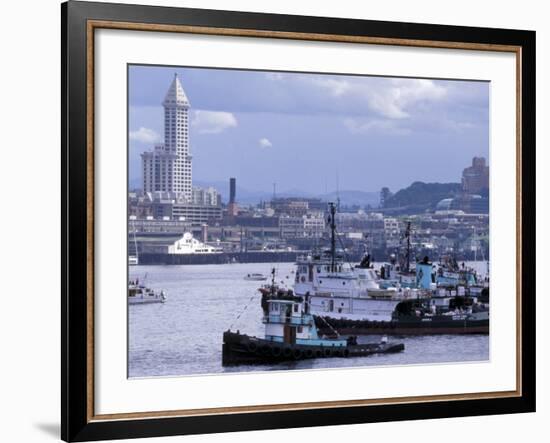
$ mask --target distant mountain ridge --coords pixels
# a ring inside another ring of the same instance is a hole
[[[390,196],[385,203],[385,208],[395,208],[411,206],[418,206],[424,208],[434,208],[441,199],[455,197],[461,192],[461,183],[427,183],[416,181],[409,186],[398,191]],[[277,191],[276,197],[283,198],[288,197],[319,198],[325,201],[336,201],[339,197],[341,206],[356,206],[363,207],[370,206],[374,208],[380,207],[380,192],[353,190],[343,190],[317,194],[295,189],[281,191]],[[270,201],[273,197],[273,192],[258,190],[254,191],[237,185],[236,196],[237,202],[243,205],[257,204],[263,201]],[[229,199],[229,181],[206,181],[194,180],[193,185],[204,188],[213,187],[222,195],[222,202],[227,203]],[[140,180],[136,180],[128,184],[130,190],[139,188],[141,184]]]

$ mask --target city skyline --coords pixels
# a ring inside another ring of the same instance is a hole
[[[385,185],[396,191],[415,181],[436,182],[458,182],[463,168],[476,156],[489,157],[489,129],[488,125],[489,83],[483,82],[388,78],[336,75],[283,73],[195,68],[129,66],[129,179],[131,187],[141,182],[140,154],[164,142],[163,98],[177,73],[190,104],[189,115],[190,153],[193,157],[193,183],[226,182],[230,176],[236,176],[242,188],[271,193],[274,182],[282,193],[294,189],[310,194],[321,194],[339,189],[373,192]]]

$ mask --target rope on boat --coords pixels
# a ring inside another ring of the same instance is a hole
[[[337,330],[332,327],[333,326],[329,324],[324,317],[320,316],[316,318],[320,318],[332,331],[338,338],[340,335]]]
[[[234,325],[240,318],[245,312],[250,304],[253,300],[255,298],[256,294],[253,294],[250,299],[244,307],[243,309],[237,316],[230,326],[230,330],[232,329]]]

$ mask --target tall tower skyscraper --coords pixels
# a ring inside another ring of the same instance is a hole
[[[142,153],[143,190],[147,192],[164,191],[175,193],[191,202],[192,197],[192,158],[190,154],[189,137],[189,112],[190,104],[176,73],[162,103],[164,108],[164,144],[155,146],[154,150]]]
[[[166,149],[176,153],[176,157],[174,167],[174,186],[173,191],[179,194],[183,194],[186,199],[190,200],[192,195],[192,176],[191,159],[189,143],[189,118],[188,113],[190,104],[176,73],[171,85],[167,93],[163,102],[164,110],[164,127],[165,145]]]

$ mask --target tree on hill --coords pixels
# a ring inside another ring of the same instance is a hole
[[[418,181],[413,183],[409,187],[399,190],[394,194],[385,199],[384,204],[384,208],[394,208],[412,206],[420,206],[432,209],[436,206],[438,202],[446,198],[452,198],[458,195],[461,191],[461,183],[426,183]]]
[[[380,192],[380,207],[382,207],[382,208],[386,206],[386,203],[391,196],[393,195],[388,187],[383,187]]]

